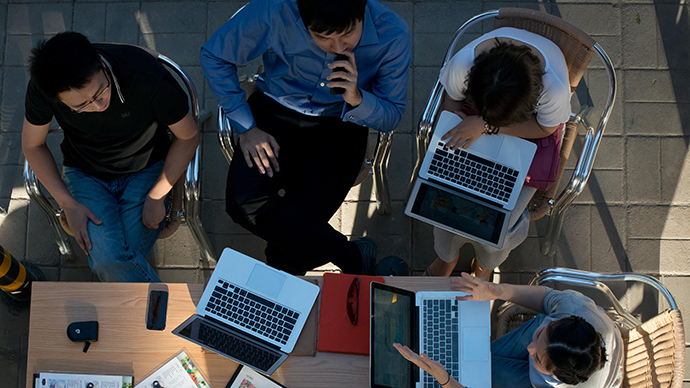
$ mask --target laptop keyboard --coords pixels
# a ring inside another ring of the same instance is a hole
[[[439,142],[430,165],[428,174],[484,194],[502,202],[506,203],[515,185],[519,172],[511,168],[482,158],[460,149],[453,151],[444,147],[445,143]]]
[[[452,377],[459,381],[460,379],[459,362],[459,305],[457,300],[445,299],[423,299],[422,346],[422,352],[428,355],[430,359],[440,362],[446,369]],[[436,382],[433,376],[422,370],[422,386],[425,388],[432,388],[440,386]]]
[[[284,345],[288,340],[300,315],[299,313],[286,307],[276,304],[240,287],[223,280],[219,280],[214,289],[205,310],[254,332],[263,337],[268,338]]]
[[[213,326],[202,323],[199,326],[198,340],[210,348],[227,355],[239,361],[244,364],[266,371],[280,358],[280,355],[231,335]]]

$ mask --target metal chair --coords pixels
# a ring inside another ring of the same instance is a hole
[[[571,114],[571,118],[566,124],[560,153],[561,163],[556,182],[548,191],[537,191],[528,206],[531,220],[537,220],[545,215],[549,215],[546,233],[542,247],[542,254],[553,256],[556,250],[556,244],[567,208],[583,190],[591,172],[596,154],[613,106],[616,90],[616,78],[612,64],[607,54],[591,37],[572,25],[555,16],[532,10],[516,8],[502,8],[475,16],[462,25],[455,33],[447,51],[443,64],[447,64],[456,51],[456,45],[468,30],[479,23],[493,19],[495,28],[504,27],[520,28],[543,36],[554,42],[563,52],[568,66],[571,92],[577,87],[592,57],[596,54],[601,58],[607,73],[609,84],[607,100],[595,131],[586,117],[592,107],[585,104],[577,114]],[[442,109],[444,89],[438,79],[420,119],[417,131],[417,161],[412,179],[413,184],[421,166],[439,114]],[[586,131],[583,147],[572,176],[563,190],[557,193],[564,169],[580,126]]]
[[[200,189],[199,172],[201,145],[199,145],[189,164],[185,175],[179,179],[171,191],[171,199],[164,229],[159,236],[159,239],[168,237],[173,234],[179,225],[186,222],[200,250],[201,257],[211,263],[215,263],[217,259],[215,252],[201,223],[199,216]],[[24,172],[24,186],[32,202],[37,205],[48,221],[61,254],[69,260],[76,258],[74,251],[69,241],[69,232],[62,227],[67,224],[62,210],[57,208],[43,193],[36,177],[27,161],[25,161]],[[153,56],[173,74],[178,77],[186,90],[190,100],[191,112],[196,122],[200,125],[210,117],[210,112],[202,112],[200,118],[198,99],[195,87],[187,73],[179,66],[167,57],[153,50],[141,47]],[[51,129],[50,133],[56,132],[61,129]]]
[[[595,292],[609,303],[612,310],[612,319],[621,326],[624,344],[623,361],[623,387],[638,388],[678,388],[682,387],[685,368],[685,340],[681,314],[671,293],[653,277],[641,274],[629,273],[610,275],[560,268],[542,270],[530,280],[530,285],[564,285]],[[605,283],[611,284],[625,282],[650,286],[660,294],[669,307],[643,323],[627,311]],[[535,316],[536,312],[508,302],[502,308],[498,318],[497,337],[509,332]]]
[[[393,131],[389,132],[378,132],[378,139],[372,154],[372,158],[365,157],[362,167],[353,187],[360,184],[373,172],[374,186],[378,213],[383,215],[390,214],[392,210],[388,184],[387,167],[393,135]],[[221,149],[229,165],[234,155],[235,141],[233,130],[229,121],[224,114],[224,109],[218,106],[218,136]],[[258,73],[246,80],[246,93],[247,97],[258,89],[255,82]],[[367,155],[369,152],[369,142],[367,142]]]

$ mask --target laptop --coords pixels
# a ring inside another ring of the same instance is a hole
[[[442,111],[418,176],[415,181],[404,213],[414,218],[496,248],[502,249],[511,216],[536,150],[536,144],[517,137],[501,134],[481,136],[466,149],[452,150],[445,148],[445,142],[441,141],[442,136],[462,121],[460,117],[448,111]]]
[[[319,287],[233,250],[225,248],[198,304],[194,315],[173,330],[174,334],[265,374],[270,375],[285,361],[295,345],[318,295]]]
[[[425,353],[433,360],[440,362],[454,378],[466,387],[479,388],[491,388],[490,324],[490,303],[486,301],[458,301],[454,297],[463,294],[458,292],[412,292],[379,283],[371,282],[370,360],[370,388],[434,388],[438,386],[433,377],[406,359],[393,347],[393,342],[407,346],[418,354]]]

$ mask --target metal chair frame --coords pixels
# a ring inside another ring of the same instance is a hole
[[[201,223],[199,215],[199,206],[201,185],[199,179],[199,172],[201,145],[199,145],[187,168],[185,176],[185,193],[184,210],[179,215],[188,226],[200,250],[201,258],[206,260],[210,263],[214,263],[218,260],[215,252]],[[24,172],[24,186],[32,202],[37,205],[48,221],[61,254],[69,260],[76,258],[74,251],[69,241],[69,236],[61,226],[59,220],[62,209],[58,209],[45,195],[40,188],[38,181],[27,160],[25,161]],[[147,50],[184,83],[190,102],[192,114],[199,126],[210,117],[210,112],[203,112],[200,117],[198,99],[196,89],[189,76],[180,66],[164,55]],[[56,129],[51,129],[50,133],[58,131]]]
[[[552,257],[555,253],[557,240],[561,230],[566,210],[573,201],[583,190],[591,173],[595,157],[612,110],[616,92],[616,77],[610,58],[597,42],[592,48],[603,63],[609,79],[608,97],[595,131],[586,117],[592,107],[584,105],[577,114],[571,114],[571,120],[578,124],[582,125],[585,130],[585,135],[583,147],[572,176],[568,184],[559,194],[555,200],[549,201],[551,208],[548,212],[549,217],[546,232],[542,246],[542,254]],[[417,162],[412,176],[411,187],[420,169],[439,114],[442,109],[442,101],[444,89],[438,78],[420,119],[416,134],[417,142]],[[500,10],[493,10],[475,16],[463,24],[455,33],[448,48],[443,64],[444,67],[455,53],[456,46],[462,36],[472,27],[484,21],[499,17]]]
[[[392,210],[391,202],[388,184],[387,165],[390,154],[393,134],[394,130],[389,132],[378,132],[378,138],[371,158],[365,158],[365,163],[371,167],[370,174],[373,174],[375,193],[378,213],[382,215],[390,214]],[[219,105],[217,122],[219,143],[223,154],[229,165],[234,155],[235,143],[233,130],[223,108]],[[259,75],[254,75],[255,80]]]

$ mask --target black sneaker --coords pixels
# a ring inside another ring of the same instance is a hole
[[[365,237],[353,240],[352,240],[357,246],[359,250],[362,261],[362,268],[363,266],[362,275],[373,275],[376,262],[377,246],[374,240],[368,237]]]

